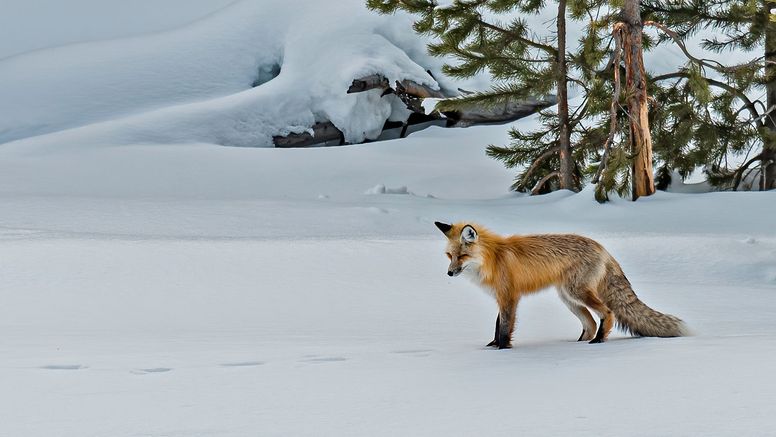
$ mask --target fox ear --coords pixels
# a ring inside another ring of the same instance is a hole
[[[461,238],[462,242],[467,243],[473,243],[477,241],[478,235],[475,229],[470,225],[466,225],[463,229],[461,233]]]
[[[440,231],[447,235],[452,228],[452,225],[440,222],[434,222],[434,223]]]

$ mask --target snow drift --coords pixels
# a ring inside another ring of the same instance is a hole
[[[232,5],[190,25],[171,31],[121,39],[86,43],[36,51],[0,60],[0,143],[67,130],[56,136],[36,140],[43,144],[62,145],[201,142],[235,146],[272,146],[271,136],[307,131],[316,121],[332,121],[344,134],[346,142],[357,142],[378,137],[386,119],[402,107],[390,96],[381,99],[379,90],[350,95],[345,93],[353,79],[378,72],[392,81],[407,79],[439,90],[439,83],[425,70],[440,63],[425,54],[425,42],[412,32],[408,16],[383,17],[367,11],[360,0],[318,3],[300,1],[246,0]]]

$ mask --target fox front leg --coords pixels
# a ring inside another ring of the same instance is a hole
[[[516,310],[517,302],[509,302],[500,307],[500,311],[498,319],[497,345],[499,349],[511,348],[511,340],[515,322]]]
[[[499,335],[500,329],[500,314],[497,314],[497,316],[495,326],[495,330],[494,339],[489,343],[485,346],[488,347],[497,346],[498,344]]]

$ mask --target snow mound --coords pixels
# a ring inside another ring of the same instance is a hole
[[[395,188],[389,188],[382,184],[378,184],[365,192],[366,195],[396,194],[405,195],[413,195],[406,186],[402,186]]]
[[[85,43],[36,51],[0,60],[0,144],[56,132],[58,134],[19,143],[43,145],[52,148],[150,143],[206,143],[236,146],[272,146],[272,136],[306,132],[315,122],[329,120],[343,132],[347,143],[377,138],[385,122],[395,111],[395,96],[381,97],[379,89],[350,95],[346,92],[353,79],[380,72],[391,81],[408,79],[439,90],[438,83],[425,69],[437,69],[441,61],[432,59],[425,53],[425,41],[413,34],[409,15],[383,17],[366,10],[361,0],[317,3],[294,0],[247,0],[236,3],[201,20],[176,30],[122,39]]]

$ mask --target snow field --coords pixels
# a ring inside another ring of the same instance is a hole
[[[771,316],[773,285],[761,280],[745,286],[722,272],[712,276],[714,262],[694,270],[698,260],[690,250],[657,264],[649,253],[657,247],[678,243],[670,236],[654,236],[637,241],[644,252],[626,252],[635,243],[627,238],[600,238],[620,258],[642,299],[655,308],[682,316],[698,335],[676,339],[636,339],[617,334],[603,346],[575,342],[580,326],[551,290],[521,303],[514,349],[500,352],[483,348],[492,333],[495,304],[467,281],[447,278],[442,240],[335,240],[329,241],[101,239],[77,238],[5,239],[0,256],[5,272],[2,329],[5,334],[3,392],[15,395],[0,397],[8,417],[3,426],[9,435],[45,435],[56,428],[58,435],[387,435],[470,435],[486,429],[494,433],[633,435],[675,434],[706,435],[760,434],[774,408],[774,387],[765,358],[773,355],[776,330]],[[679,243],[704,248],[706,256],[728,258],[741,241],[719,244],[709,237],[693,237]],[[758,242],[773,253],[776,241]],[[644,271],[660,269],[660,278]]]

